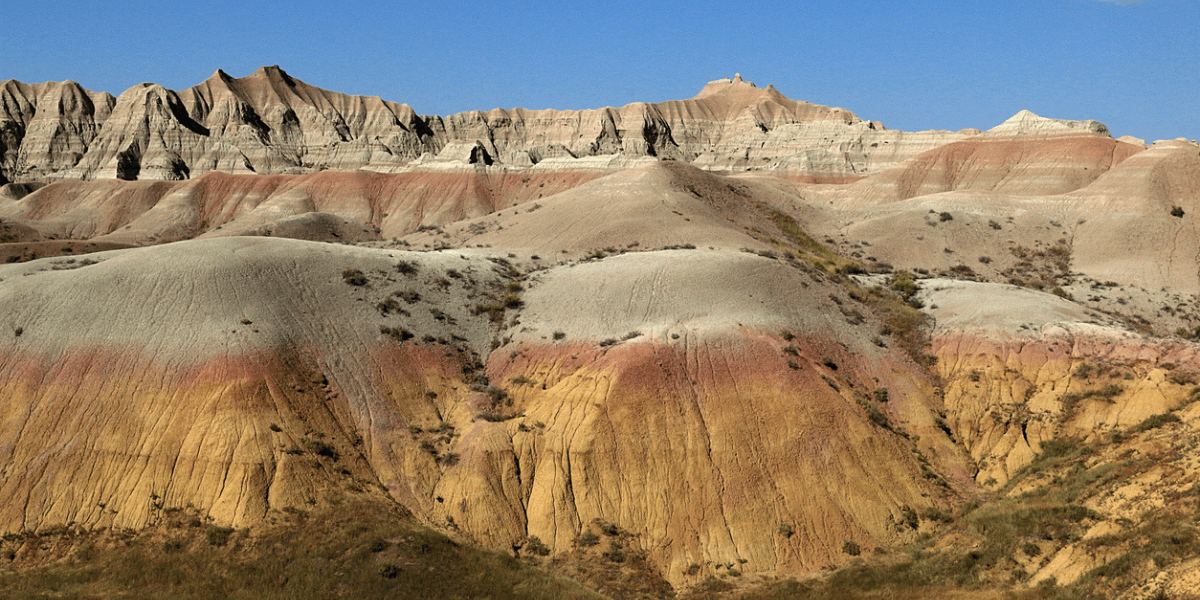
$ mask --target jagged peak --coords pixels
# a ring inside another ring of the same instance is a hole
[[[1032,135],[1059,135],[1068,134],[1072,135],[1091,134],[1111,137],[1109,131],[1105,125],[1094,120],[1077,121],[1042,117],[1028,110],[1021,110],[1017,114],[995,127],[987,131],[986,134],[993,135],[1015,136]]]
[[[697,99],[705,97],[733,92],[742,92],[759,89],[754,83],[743,80],[740,73],[735,73],[734,79],[724,78],[708,82],[705,86],[695,98]]]
[[[264,78],[274,80],[291,80],[290,76],[282,69],[278,65],[262,66],[246,78]]]

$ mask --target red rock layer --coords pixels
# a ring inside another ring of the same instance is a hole
[[[228,233],[271,234],[280,220],[310,213],[326,213],[374,229],[368,237],[392,237],[411,232],[422,226],[436,226],[547,196],[606,174],[602,171],[536,171],[518,174],[487,170],[467,169],[452,171],[423,171],[394,174],[327,172],[298,176],[233,175],[213,171],[188,182],[57,181],[6,205],[0,205],[0,217],[32,226],[44,235],[80,239],[109,235],[125,242],[173,241],[228,228]],[[301,231],[292,237],[305,237]]]
[[[877,201],[895,201],[956,190],[983,191],[1022,196],[1062,194],[1085,187],[1132,155],[1142,151],[1141,147],[1099,135],[1082,135],[1075,137],[1005,137],[980,135],[930,150],[858,184],[861,191]]]

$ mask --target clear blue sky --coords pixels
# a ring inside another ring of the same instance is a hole
[[[46,0],[7,3],[0,12],[5,38],[0,78],[34,82],[71,79],[115,95],[144,80],[179,90],[199,83],[219,67],[237,78],[276,63],[297,78],[323,88],[408,103],[421,115],[503,107],[576,109],[690,98],[709,80],[741,74],[760,86],[773,85],[790,98],[845,108],[900,130],[990,128],[1024,108],[1054,118],[1100,120],[1117,136],[1128,134],[1148,139],[1200,138],[1200,3],[1196,0],[1075,0],[835,2],[581,2],[535,5],[509,1],[437,3],[297,0],[292,2],[83,2]]]

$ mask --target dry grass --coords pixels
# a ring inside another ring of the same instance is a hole
[[[1089,467],[1089,461],[1101,448],[1071,439],[1044,443],[1042,455],[1020,472],[992,501],[981,506],[970,505],[934,535],[922,537],[906,548],[871,555],[820,579],[772,581],[738,597],[745,600],[790,599],[892,600],[926,598],[1064,600],[1116,597],[1163,570],[1200,555],[1200,520],[1195,517],[1193,500],[1187,497],[1154,512],[1141,523],[1128,523],[1117,533],[1084,540],[1081,535],[1093,524],[1104,518],[1082,504],[1154,465],[1152,460],[1109,462]],[[1115,551],[1116,558],[1087,572],[1070,586],[1043,584],[1027,588],[1029,574],[1021,565],[1031,556],[1050,556],[1068,544]],[[1011,490],[1032,478],[1043,483],[1022,494],[1011,495]],[[716,597],[700,589],[692,598]],[[1196,597],[1166,595],[1170,598]]]
[[[296,599],[342,597],[365,598],[598,598],[596,594],[575,583],[511,556],[472,548],[411,522],[394,504],[362,494],[353,494],[308,511],[293,510],[276,514],[276,523],[251,531],[216,528],[184,511],[156,526],[139,532],[76,533],[64,531],[38,537],[3,541],[4,552],[17,547],[15,561],[0,569],[0,588],[5,599],[44,598],[137,598],[141,599],[264,598]]]

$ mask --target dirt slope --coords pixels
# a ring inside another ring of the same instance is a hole
[[[726,562],[743,560],[746,571],[804,572],[838,560],[845,539],[869,546],[906,539],[904,511],[945,505],[945,489],[920,475],[925,460],[954,464],[962,460],[931,423],[927,381],[904,356],[869,342],[877,326],[868,320],[849,325],[829,297],[841,288],[792,265],[740,252],[675,251],[634,254],[547,271],[527,283],[524,311],[496,323],[478,304],[502,302],[505,266],[460,252],[406,253],[264,238],[221,238],[94,254],[95,265],[46,259],[4,267],[0,274],[8,340],[0,354],[4,394],[1,523],[8,532],[66,523],[139,528],[166,508],[191,504],[221,523],[252,526],[272,509],[306,505],[323,488],[379,483],[419,516],[492,547],[507,547],[534,534],[561,552],[596,518],[622,527],[673,583],[693,581]],[[884,414],[891,430],[868,418],[867,405]],[[472,356],[480,356],[494,388],[485,384]],[[891,390],[888,403],[870,398],[879,387]],[[418,270],[409,276],[396,270],[402,259]],[[366,285],[355,285],[348,268],[360,269]],[[896,432],[922,432],[920,446]],[[784,327],[797,333],[791,342],[779,337]]]
[[[0,218],[35,229],[48,238],[94,239],[139,244],[181,240],[206,235],[264,235],[342,241],[399,236],[425,226],[436,226],[547,196],[607,173],[603,170],[511,172],[502,169],[460,168],[389,174],[366,172],[326,172],[300,176],[255,176],[210,172],[187,182],[58,181],[6,202],[0,198]]]

